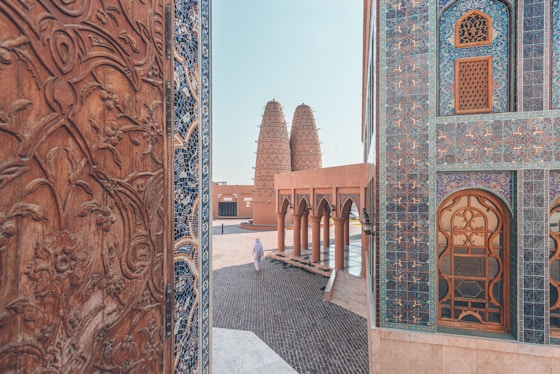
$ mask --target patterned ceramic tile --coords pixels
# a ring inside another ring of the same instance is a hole
[[[441,172],[437,173],[437,201],[438,205],[448,196],[452,193],[462,189],[471,188],[481,188],[492,192],[504,200],[510,208],[513,206],[513,185],[514,173],[509,171],[501,172],[480,172],[474,171],[472,172]]]
[[[175,373],[189,373],[193,372],[208,373],[210,369],[210,312],[209,209],[210,162],[209,137],[210,128],[209,99],[210,60],[209,45],[209,0],[181,0],[175,2],[174,44],[175,52],[174,102],[175,108],[174,146],[175,150],[174,167],[175,213],[175,348]]]
[[[493,112],[506,112],[509,108],[509,85],[511,69],[509,67],[509,58],[510,52],[509,41],[510,15],[506,5],[498,1],[490,0],[486,1],[460,1],[447,8],[441,16],[439,30],[439,74],[440,84],[439,107],[440,115],[451,115],[455,113],[454,102],[455,68],[455,60],[464,58],[482,56],[492,56],[492,70]],[[455,26],[460,17],[470,10],[478,10],[492,18],[492,33],[493,39],[491,45],[466,48],[455,48]]]
[[[556,109],[560,108],[560,0],[554,0],[552,3],[552,43],[552,57],[551,61],[552,79],[552,90],[551,94],[552,102],[552,108]]]

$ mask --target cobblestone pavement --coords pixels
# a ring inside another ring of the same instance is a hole
[[[365,319],[337,305],[323,301],[323,291],[329,279],[274,260],[264,259],[261,263],[261,272],[254,271],[252,263],[221,268],[213,270],[213,327],[252,331],[300,374],[338,374],[349,373],[353,374],[368,373],[368,356],[367,323]]]

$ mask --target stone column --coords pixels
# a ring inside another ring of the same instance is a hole
[[[323,247],[325,250],[329,248],[330,244],[330,220],[329,222],[330,216],[330,212],[329,212],[325,210],[323,213]]]
[[[277,213],[277,230],[278,244],[277,251],[280,252],[284,252],[285,242],[285,230],[284,219],[285,213],[280,212],[282,213]]]
[[[334,218],[335,232],[334,237],[335,235],[335,269],[340,270],[344,269],[344,229],[345,219],[337,217],[338,218]]]
[[[313,216],[313,214],[310,218],[311,222],[312,230],[311,228],[312,234],[312,253],[311,262],[315,263],[320,261],[320,224],[322,216]]]
[[[302,232],[301,237],[301,247],[304,251],[308,249],[308,220],[309,212],[307,212],[302,215],[302,223],[301,228]]]
[[[344,244],[345,246],[349,246],[350,244],[350,221],[349,219],[345,219],[344,228]]]
[[[366,274],[367,254],[369,244],[369,240],[374,240],[374,236],[366,235],[362,229],[361,233],[362,233],[361,239],[362,249],[362,267],[361,274],[363,278],[366,278]]]
[[[292,215],[293,219],[293,234],[294,238],[293,241],[293,256],[297,257],[301,256],[301,251],[300,247],[301,239],[300,240],[301,234],[301,215],[299,214],[294,214]]]

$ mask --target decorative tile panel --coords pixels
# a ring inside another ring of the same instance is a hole
[[[429,217],[429,190],[426,185],[429,177],[428,152],[429,127],[428,96],[429,78],[428,69],[429,53],[428,0],[381,3],[382,19],[386,19],[386,48],[380,62],[386,61],[386,69],[382,78],[387,88],[385,94],[387,99],[383,121],[386,125],[380,132],[382,148],[381,153],[387,157],[381,157],[381,178],[386,181],[380,188],[383,209],[380,218],[383,241],[380,259],[380,271],[385,280],[381,282],[380,326],[419,330],[428,329],[430,324],[430,311],[428,223]]]
[[[175,373],[209,373],[210,367],[210,206],[209,198],[210,180],[210,72],[209,31],[210,9],[208,0],[179,0],[175,2],[174,45],[175,56],[174,101],[174,136],[175,250],[174,258],[175,284]]]
[[[552,108],[556,109],[560,109],[560,0],[552,0],[552,32],[551,39],[552,57],[551,61],[552,83],[551,98],[552,104]]]
[[[550,170],[549,173],[549,202],[548,200],[549,206],[556,198],[560,197],[560,170]]]
[[[339,206],[339,211],[341,211],[344,205],[348,200],[349,199],[353,200],[352,201],[356,206],[359,212],[361,209],[360,199],[360,195],[358,194],[341,194],[338,196]]]
[[[296,206],[293,207],[297,210],[303,200],[306,202],[307,207],[311,207],[310,200],[310,195],[308,194],[297,194],[296,197]]]
[[[470,188],[479,188],[487,190],[494,193],[505,201],[511,210],[513,205],[512,195],[513,191],[513,180],[514,176],[513,172],[485,172],[473,171],[471,172],[441,172],[437,173],[437,205],[439,206],[444,199],[451,194],[459,190]]]
[[[451,123],[440,123],[436,124],[437,132],[437,164],[441,165],[448,164],[481,164],[547,162],[560,162],[560,149],[558,141],[560,137],[560,124],[558,119],[554,120],[550,118],[526,118],[515,120],[478,121]]]
[[[439,72],[440,86],[439,109],[440,115],[453,115],[455,111],[454,103],[455,69],[455,60],[460,59],[484,56],[492,56],[492,112],[506,112],[509,108],[509,82],[510,78],[509,57],[510,52],[509,43],[510,16],[508,9],[504,3],[492,0],[486,1],[458,1],[444,11],[440,18],[439,35]],[[475,10],[485,13],[492,19],[493,37],[492,44],[466,48],[458,48],[454,47],[455,39],[455,25],[462,16],[470,10]]]
[[[550,327],[549,317],[549,287],[548,264],[548,171],[540,169],[526,169],[519,172],[519,198],[518,202],[519,210],[518,218],[519,246],[521,252],[519,257],[518,273],[523,275],[519,286],[519,296],[521,313],[519,327],[519,341],[536,344],[548,344]]]
[[[333,206],[332,199],[332,195],[330,194],[317,194],[315,197],[315,204],[314,211],[318,211],[319,206],[323,200],[327,201],[330,207],[331,206],[332,207]]]
[[[292,204],[292,198],[291,194],[281,194],[279,199],[280,203],[279,206],[280,206],[287,200],[289,204]]]
[[[522,111],[529,111],[544,110],[544,97],[543,97],[545,85],[544,76],[544,46],[545,41],[544,37],[546,29],[544,18],[545,14],[544,9],[544,1],[540,0],[524,0],[523,5],[522,40],[521,57],[523,64],[522,82],[518,82],[522,85]]]

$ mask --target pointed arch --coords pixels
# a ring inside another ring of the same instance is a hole
[[[462,16],[457,22],[455,26],[455,47],[460,48],[487,45],[492,43],[492,19],[486,14],[477,10],[472,10]]]
[[[465,0],[458,0],[445,7],[440,14],[438,32],[438,75],[439,79],[438,100],[439,116],[493,112],[507,112],[514,108],[512,89],[513,85],[514,69],[512,58],[514,51],[513,43],[512,10],[508,3],[498,0],[490,0],[482,4],[472,4]],[[458,103],[463,104],[457,111]]]
[[[442,202],[438,209],[437,218],[437,240],[438,306],[438,326],[504,332],[509,332],[510,249],[509,238],[509,215],[506,205],[493,194],[477,189],[469,189],[454,193]]]

